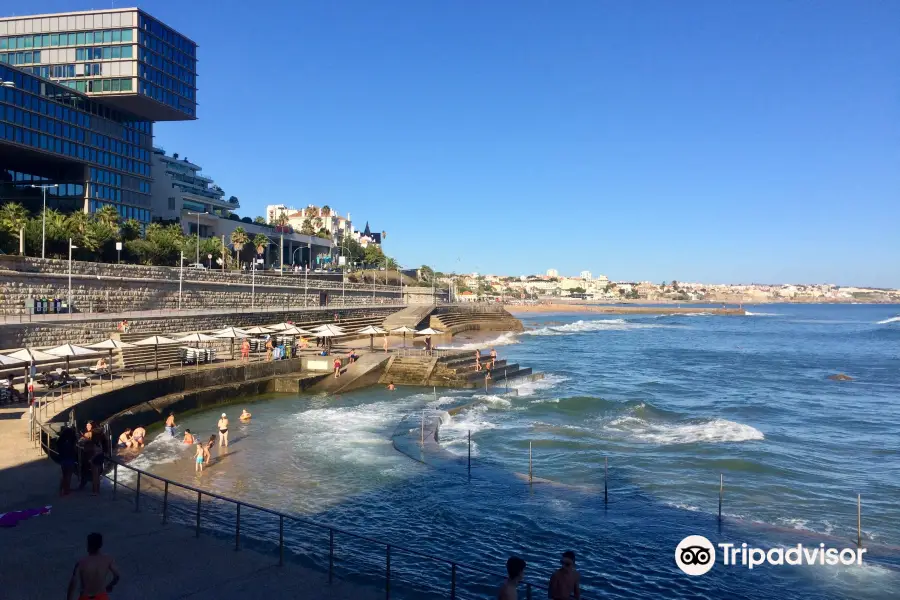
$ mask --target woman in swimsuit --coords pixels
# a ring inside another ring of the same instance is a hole
[[[192,445],[196,442],[195,441],[194,437],[190,430],[191,429],[186,429],[183,442],[185,444]]]
[[[226,413],[222,413],[220,420],[218,422],[218,427],[220,435],[219,442],[220,446],[228,447],[228,426],[229,422],[226,416]]]
[[[208,466],[211,462],[211,449],[215,446],[216,442],[216,437],[214,433],[205,445],[201,444],[204,450],[204,460]]]

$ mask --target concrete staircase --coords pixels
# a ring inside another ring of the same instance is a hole
[[[466,353],[441,357],[437,362],[429,378],[428,385],[437,386],[464,387],[480,387],[484,385],[486,369],[490,362],[490,357],[486,354],[481,355],[481,370],[476,370],[474,353],[464,352]],[[522,367],[515,363],[510,363],[503,358],[495,362],[494,368],[490,370],[491,382],[495,383],[502,380],[531,375],[532,369]]]
[[[479,311],[449,308],[431,316],[430,323],[431,327],[452,333],[458,333],[469,330],[521,331],[523,327],[520,321],[504,310],[492,311]]]
[[[427,319],[436,308],[434,305],[414,305],[399,311],[385,318],[381,327],[389,331],[393,329],[405,326],[418,330],[420,324]]]
[[[396,385],[426,385],[430,374],[437,359],[424,355],[418,356],[395,356],[390,362],[384,374],[381,379],[381,383],[393,383]]]

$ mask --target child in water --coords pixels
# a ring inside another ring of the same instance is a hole
[[[205,454],[203,445],[198,445],[196,454],[195,459],[195,472],[202,472],[203,468],[204,456]]]
[[[252,417],[251,413],[250,413],[245,409],[243,409],[241,414],[240,417],[239,417],[241,421],[250,421]]]

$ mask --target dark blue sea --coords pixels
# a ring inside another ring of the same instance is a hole
[[[369,389],[337,397],[275,396],[248,399],[244,405],[255,415],[251,423],[234,427],[231,447],[200,476],[193,474],[192,451],[160,437],[134,463],[188,483],[421,552],[500,573],[507,556],[517,554],[528,560],[528,581],[544,583],[565,549],[577,552],[585,598],[897,598],[900,583],[900,305],[768,305],[741,317],[704,314],[618,317],[586,313],[527,315],[525,333],[454,339],[452,345],[468,349],[496,347],[502,358],[534,368],[546,378],[475,391]],[[858,500],[861,507],[861,538],[867,553],[861,566],[726,566],[717,564],[708,574],[693,578],[679,571],[674,560],[675,547],[686,535],[704,535],[714,543],[746,544],[765,549],[794,546],[856,548]],[[394,551],[392,594],[400,599],[449,597],[450,567]],[[336,554],[338,573],[378,585],[384,571],[385,548],[338,535]],[[285,535],[296,559],[325,568],[329,537],[315,528],[289,528]],[[459,569],[457,592],[459,598],[488,598],[500,580]],[[244,527],[244,535],[264,545],[277,535],[277,524],[260,517]],[[214,431],[220,409],[187,417],[180,425],[209,436]],[[228,512],[210,507],[209,522],[228,529]],[[428,425],[429,443],[420,445],[422,416]],[[533,474],[541,483],[528,484],[529,450]],[[723,483],[722,520],[718,520],[720,479]],[[828,375],[849,375],[852,381],[832,381]],[[471,435],[472,472],[467,471]],[[441,420],[436,444],[432,429]]]

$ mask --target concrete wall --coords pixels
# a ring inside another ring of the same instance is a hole
[[[324,293],[326,305],[362,305],[399,300],[399,288],[391,286],[370,286],[348,283],[344,285],[333,277],[262,274],[253,275],[234,272],[211,271],[135,265],[120,265],[100,263],[72,262],[72,301],[76,312],[117,312],[141,310],[178,309],[180,288],[182,308],[261,307],[296,306],[301,305],[318,306]],[[68,298],[68,261],[0,255],[0,313],[19,314],[26,312],[26,303],[32,298]]]
[[[394,307],[376,308],[354,308],[319,310],[306,310],[300,309],[269,312],[237,312],[230,310],[228,306],[224,306],[207,314],[184,316],[161,316],[136,319],[130,319],[132,333],[167,334],[195,331],[208,331],[226,326],[247,327],[290,321],[300,324],[320,320],[331,319],[336,313],[339,319],[370,316],[386,316],[398,310]],[[62,321],[58,323],[30,323],[0,325],[0,349],[12,349],[26,347],[49,347],[68,342],[78,345],[84,345],[101,341],[109,337],[110,333],[115,332],[119,321],[98,315],[94,318],[69,323]]]

